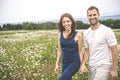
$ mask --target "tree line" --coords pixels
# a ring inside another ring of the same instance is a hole
[[[38,23],[28,22],[24,22],[21,24],[14,24],[6,23],[8,24],[3,24],[3,26],[0,26],[0,31],[11,30],[50,30],[57,29],[56,24],[57,26],[57,22],[50,22]],[[108,20],[100,20],[100,24],[101,23],[108,26],[109,27],[111,27],[113,29],[120,29],[120,20],[106,19]],[[77,28],[78,29],[86,29],[91,25],[89,23],[85,23],[82,21],[78,20],[77,22],[76,20]]]

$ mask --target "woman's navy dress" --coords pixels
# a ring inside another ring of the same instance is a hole
[[[60,78],[58,79],[61,80],[71,80],[73,75],[77,72],[80,66],[80,60],[78,50],[78,45],[75,41],[74,38],[77,32],[75,32],[73,36],[68,39],[66,39],[63,37],[63,33],[61,33],[60,44],[61,44],[62,52],[62,73]]]

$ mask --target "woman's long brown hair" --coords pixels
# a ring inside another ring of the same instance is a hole
[[[72,36],[75,31],[76,25],[76,24],[71,14],[67,13],[63,13],[65,14],[61,15],[60,19],[57,25],[58,28],[60,32],[66,31],[65,30],[65,29],[62,24],[62,21],[64,17],[68,17],[72,22],[72,24],[71,27],[72,25],[71,29],[71,33],[69,34],[67,39],[71,37],[71,34]]]

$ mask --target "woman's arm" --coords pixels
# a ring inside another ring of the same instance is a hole
[[[55,73],[57,73],[58,75],[59,71],[59,65],[58,67],[60,59],[62,53],[60,43],[60,31],[58,34],[58,46],[57,57],[55,67]]]
[[[89,56],[89,48],[85,48],[84,56],[82,64],[86,64],[87,60],[88,62]]]
[[[82,34],[78,32],[77,35],[77,40],[76,40],[78,44],[78,48],[80,60],[81,62],[81,64],[83,59],[82,46],[83,42],[82,38]]]
[[[80,69],[80,70],[81,75],[83,73],[88,72],[88,71],[85,65],[89,58],[89,48],[85,48],[85,49],[82,62]]]

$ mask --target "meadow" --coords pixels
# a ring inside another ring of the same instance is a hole
[[[57,52],[57,30],[23,30],[19,30],[17,31],[0,31],[0,80],[57,80],[60,75],[55,74],[54,71],[55,64]],[[82,75],[78,72],[73,76],[73,80],[87,80],[88,78],[88,74],[82,74]],[[118,44],[120,44],[120,31],[119,29],[114,31],[118,41]],[[119,77],[120,79],[120,58],[119,60],[119,68],[118,66]],[[120,56],[120,45],[118,45],[119,51],[119,58]],[[60,72],[61,70],[61,63],[60,65]],[[83,32],[82,30],[81,32]]]

